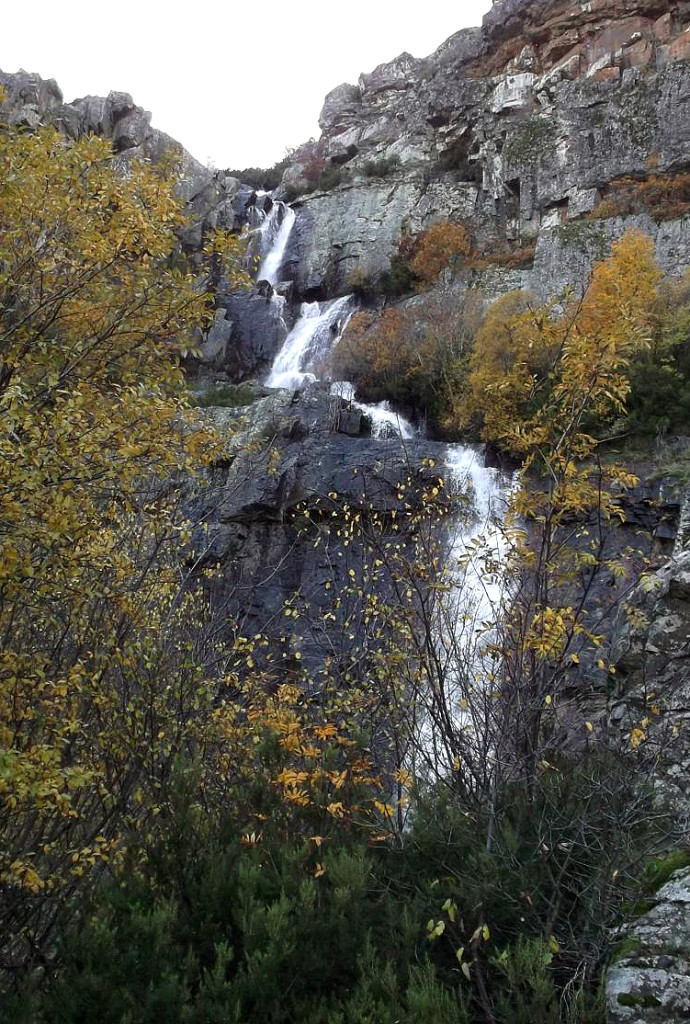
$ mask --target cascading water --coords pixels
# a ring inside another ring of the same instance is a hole
[[[461,749],[472,752],[473,765],[484,764],[483,771],[490,774],[491,749],[487,729],[487,710],[490,706],[492,673],[495,669],[491,647],[499,623],[504,615],[509,591],[505,571],[510,545],[504,526],[506,509],[515,481],[511,476],[484,466],[481,453],[471,446],[450,444],[445,453],[445,482],[448,493],[462,503],[463,507],[449,519],[448,551],[443,582],[435,609],[430,640],[434,653],[431,662],[433,678],[427,690],[420,694],[416,723],[417,739],[410,752],[415,771],[434,779],[457,770],[458,740],[462,736]]]
[[[340,339],[356,307],[354,296],[346,296],[328,303],[306,303],[302,305],[299,319],[284,343],[274,362],[273,368],[266,381],[266,386],[274,388],[298,388],[317,379],[322,365]],[[355,401],[355,386],[348,381],[339,381],[332,384],[331,394],[337,395],[368,416],[372,424],[372,436],[379,438],[394,437],[409,439],[415,436],[415,430],[407,420],[391,408],[389,403],[367,404]]]
[[[397,436],[403,439],[412,439],[415,435],[415,430],[411,423],[401,415],[391,408],[390,404],[386,401],[376,404],[369,404],[356,401],[354,385],[347,381],[333,382],[330,393],[348,402],[355,408],[361,411],[370,418],[372,426],[372,436],[376,438],[385,438]]]
[[[256,280],[266,280],[274,287],[278,282],[281,269],[290,235],[296,218],[294,210],[283,203],[278,201],[274,201],[270,211],[260,229],[260,252],[262,259]]]
[[[321,365],[341,336],[356,305],[353,296],[347,296],[327,303],[302,303],[299,319],[285,341],[275,360],[265,385],[271,388],[298,388],[317,379]]]
[[[458,444],[448,445],[446,456],[446,468],[450,492],[469,496],[472,505],[470,517],[460,516],[455,525],[449,561],[453,572],[460,566],[460,578],[455,580],[458,601],[462,604],[464,591],[468,591],[466,605],[471,603],[474,634],[481,632],[481,624],[494,622],[497,606],[503,594],[503,586],[498,569],[504,561],[508,546],[503,526],[503,519],[513,480],[498,470],[485,467],[478,452],[474,448]]]

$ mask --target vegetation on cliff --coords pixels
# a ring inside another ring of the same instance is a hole
[[[583,295],[572,292],[540,304],[527,292],[508,292],[483,312],[481,292],[467,290],[461,309],[451,286],[442,286],[438,275],[454,266],[472,270],[475,257],[463,228],[452,234],[444,224],[420,236],[405,264],[409,280],[436,287],[406,303],[387,307],[381,314],[359,313],[352,320],[333,357],[334,374],[355,381],[363,396],[376,400],[388,399],[422,411],[436,431],[449,436],[478,436],[520,456],[522,448],[514,426],[550,419],[564,375],[572,374],[576,352],[582,373],[593,356],[592,345],[603,345],[611,356],[611,380],[619,400],[618,428],[625,433],[662,433],[686,424],[690,385],[688,362],[688,277],[665,280],[655,260],[651,238],[632,230],[614,245],[610,259],[597,262]],[[602,425],[593,406],[587,413],[593,429]]]
[[[659,277],[644,240],[628,237],[598,269],[583,303],[534,311],[521,295],[495,308],[479,332],[471,311],[424,305],[424,367],[420,368],[414,317],[389,315],[364,367],[385,381],[396,345],[405,357],[405,376],[447,415],[469,369],[471,410],[488,433],[532,464],[543,485],[514,494],[500,560],[479,537],[459,566],[509,584],[497,602],[495,633],[455,603],[438,527],[451,504],[438,467],[426,465],[418,507],[405,500],[412,480],[395,481],[402,507],[379,514],[325,494],[318,511],[294,514],[316,547],[327,527],[347,547],[356,536],[364,558],[337,593],[324,571],[326,603],[310,625],[329,651],[318,671],[288,644],[291,621],[314,613],[299,594],[285,604],[283,650],[210,606],[204,584],[216,571],[202,523],[188,517],[206,468],[232,458],[222,440],[188,409],[179,361],[208,317],[208,281],[220,270],[237,286],[244,282],[238,239],[217,233],[193,273],[176,242],[182,216],[170,176],[143,164],[117,175],[107,143],[91,138],[71,145],[53,131],[0,133],[0,746],[0,962],[4,1020],[17,1022],[290,1021],[600,1024],[598,981],[610,947],[610,930],[644,889],[644,858],[663,849],[672,827],[662,807],[650,816],[646,780],[659,752],[647,747],[655,709],[608,751],[583,719],[578,757],[569,757],[570,669],[599,651],[601,626],[590,622],[582,599],[598,573],[626,571],[597,545],[631,476],[615,465],[597,473],[583,463],[597,444],[590,426],[625,414],[631,364],[654,336]],[[429,232],[415,256],[433,277],[466,248],[464,234]],[[686,320],[680,314],[663,336],[663,359],[681,344]],[[342,647],[335,649],[326,628],[342,612]],[[540,524],[534,541],[520,528],[518,513]],[[601,532],[579,548],[591,513]],[[600,659],[605,694],[616,669]]]

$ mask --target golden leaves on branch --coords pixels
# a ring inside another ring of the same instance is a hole
[[[201,273],[182,256],[176,233],[185,220],[172,180],[161,168],[134,161],[125,177],[115,172],[110,143],[92,136],[74,144],[50,128],[32,134],[5,128],[0,133],[0,509],[0,876],[5,885],[36,894],[50,891],[113,860],[125,827],[156,814],[176,754],[203,742],[213,691],[200,665],[194,663],[187,646],[189,625],[202,614],[195,595],[180,591],[184,578],[179,546],[189,534],[172,481],[179,472],[189,473],[216,457],[219,439],[192,419],[179,357],[195,348],[212,311],[208,287],[213,261],[221,261],[232,284],[243,282],[241,239],[217,233],[208,240]]]

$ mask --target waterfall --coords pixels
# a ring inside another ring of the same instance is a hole
[[[450,517],[449,550],[446,559],[446,574],[431,624],[435,674],[433,685],[420,694],[416,745],[411,758],[416,770],[433,780],[456,769],[457,744],[449,741],[449,729],[461,740],[460,747],[471,753],[476,765],[491,754],[486,733],[492,672],[495,668],[491,648],[500,621],[505,612],[509,592],[505,569],[510,543],[504,528],[505,511],[516,480],[510,476],[484,466],[482,454],[474,447],[458,444],[447,445],[445,456],[445,483],[448,494],[463,501],[463,507]],[[445,717],[447,723],[439,730],[437,723]],[[486,771],[491,772],[490,763],[486,761]]]
[[[285,341],[275,360],[271,371],[265,385],[272,388],[297,388],[316,379],[322,364],[340,338],[355,307],[354,296],[347,296],[327,303],[302,303],[299,319]]]
[[[472,447],[459,444],[448,445],[446,456],[446,469],[450,493],[466,495],[473,502],[469,521],[466,515],[460,517],[455,524],[449,561],[457,593],[455,604],[461,606],[464,614],[470,611],[477,631],[489,626],[495,619],[496,609],[503,595],[503,584],[500,571],[507,552],[507,542],[503,528],[503,518],[513,483],[512,479],[498,470],[485,467],[478,452]]]
[[[299,319],[285,341],[275,360],[271,371],[266,381],[268,387],[298,388],[317,379],[322,365],[340,339],[356,307],[354,296],[347,296],[327,303],[314,302],[302,304]],[[331,394],[340,397],[369,417],[372,424],[372,436],[378,438],[397,437],[410,440],[416,433],[411,423],[393,409],[388,402],[368,404],[355,401],[355,385],[346,381],[338,381],[331,385]]]
[[[337,396],[348,402],[355,408],[361,411],[370,418],[372,426],[372,436],[378,438],[399,437],[403,439],[412,439],[416,433],[414,428],[408,420],[391,408],[390,404],[386,401],[375,404],[362,403],[355,400],[355,388],[353,384],[347,381],[333,382],[330,393]]]
[[[279,276],[288,242],[296,218],[295,211],[281,202],[274,202],[268,215],[260,228],[260,252],[262,259],[256,280],[266,280],[274,287],[278,282]]]

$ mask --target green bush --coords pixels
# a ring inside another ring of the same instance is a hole
[[[190,405],[200,408],[218,407],[233,408],[248,406],[257,400],[257,394],[252,384],[217,384],[203,391],[190,391]]]
[[[250,167],[242,169],[228,169],[225,173],[230,176],[238,178],[242,183],[248,185],[257,190],[272,191],[277,188],[281,181],[284,171],[289,165],[292,158],[291,154],[287,154],[284,158],[269,168]]]
[[[609,951],[609,931],[640,887],[635,869],[652,829],[631,818],[631,774],[623,762],[590,756],[579,765],[555,764],[531,795],[516,783],[497,793],[495,807],[468,812],[449,787],[418,798],[409,830],[393,844],[369,845],[366,835],[344,834],[317,851],[312,840],[286,842],[267,816],[261,838],[241,836],[233,825],[207,823],[197,809],[181,802],[158,843],[148,849],[144,867],[130,867],[99,891],[58,946],[54,965],[37,991],[35,974],[12,1009],[12,1024],[123,1024],[204,1024],[208,1022],[370,1024],[483,1024],[489,1017],[516,1024],[604,1024],[599,974]]]
[[[325,191],[335,188],[347,179],[347,172],[340,166],[336,164],[330,164],[320,173],[318,181],[318,187]]]
[[[394,255],[391,260],[390,268],[381,275],[379,285],[381,293],[388,297],[399,297],[414,291],[417,279],[410,268],[409,262],[402,255]]]
[[[396,154],[389,157],[383,157],[376,160],[370,160],[364,163],[363,168],[364,174],[368,177],[379,177],[383,178],[387,177],[396,171],[400,166],[400,158]]]

